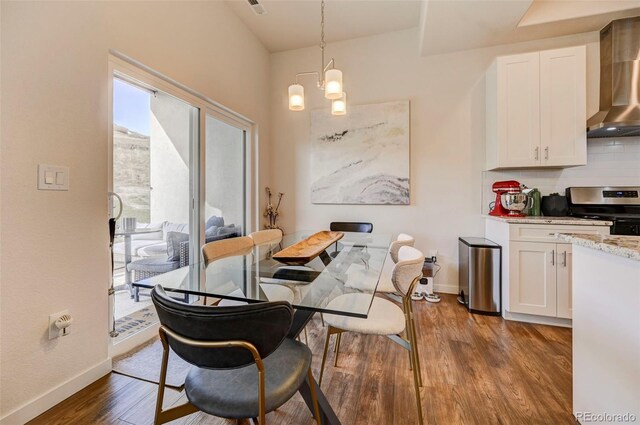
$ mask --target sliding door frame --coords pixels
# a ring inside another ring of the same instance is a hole
[[[205,239],[206,167],[206,117],[209,115],[243,131],[244,135],[245,165],[245,221],[243,229],[247,235],[259,227],[259,198],[258,185],[259,173],[258,125],[253,121],[191,89],[117,51],[111,50],[109,56],[108,103],[108,175],[107,192],[113,192],[113,77],[131,81],[145,88],[164,92],[196,108],[199,119],[198,128],[190,128],[197,141],[190,146],[190,224],[191,244],[199,247]],[[110,337],[109,349],[111,357],[125,352],[157,334],[158,325],[154,325],[116,344]],[[190,264],[200,262],[200,249],[190,249]],[[114,314],[109,310],[109,332]],[[111,276],[108,276],[107,282],[111,282]]]

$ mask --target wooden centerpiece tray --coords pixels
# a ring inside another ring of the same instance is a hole
[[[326,249],[339,240],[345,235],[341,232],[325,231],[320,231],[274,254],[272,258],[282,263],[289,265],[305,265],[323,253]]]

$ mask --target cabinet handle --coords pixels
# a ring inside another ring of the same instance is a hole
[[[565,250],[563,253],[563,266],[566,267],[567,267],[567,253]]]
[[[539,160],[539,147],[535,147],[535,160]]]
[[[552,265],[555,265],[555,250],[552,250],[551,255],[551,259]]]
[[[548,160],[549,158],[549,147],[547,147],[549,146],[545,147],[545,159]]]

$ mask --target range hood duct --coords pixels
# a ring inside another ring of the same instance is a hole
[[[590,118],[587,122],[587,137],[591,138],[631,136],[640,136],[640,16],[613,21],[600,31],[600,111]]]

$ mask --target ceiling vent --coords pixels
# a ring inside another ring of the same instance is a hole
[[[266,11],[264,7],[256,0],[247,0],[252,9],[256,15],[262,15],[266,14]]]

